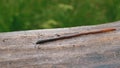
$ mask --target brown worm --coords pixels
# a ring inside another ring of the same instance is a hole
[[[39,40],[35,43],[38,44],[40,44],[53,41],[59,40],[66,39],[79,36],[83,35],[94,34],[107,32],[114,31],[117,29],[113,28],[107,28],[105,29],[99,30],[86,32],[73,35],[65,36],[54,38],[47,39]]]

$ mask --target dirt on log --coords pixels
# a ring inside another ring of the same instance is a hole
[[[120,21],[116,22],[106,24],[89,26],[85,26],[66,28],[49,29],[37,30],[22,31],[14,32],[10,32],[0,33],[0,68],[120,68]],[[103,33],[91,34],[81,36],[73,37],[72,38],[59,40],[48,42],[41,44],[36,44],[37,41],[40,40],[44,39],[53,38],[70,35],[80,33],[97,30],[105,29],[106,28],[114,28],[117,30],[115,31],[107,32]]]

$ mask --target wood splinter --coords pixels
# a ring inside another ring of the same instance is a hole
[[[117,29],[113,28],[107,28],[105,29],[99,30],[86,32],[72,35],[59,37],[55,38],[46,39],[40,40],[37,41],[36,44],[40,44],[53,41],[59,40],[66,39],[79,36],[91,34],[103,33],[106,32],[115,31]]]

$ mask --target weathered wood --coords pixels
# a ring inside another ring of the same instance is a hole
[[[120,21],[112,23],[99,25],[90,26],[86,26],[67,28],[52,29],[36,30],[24,31],[14,32],[0,33],[0,68],[56,68],[54,67],[59,68],[119,68],[120,66]],[[65,39],[36,45],[35,43],[39,40],[42,39],[55,37],[68,35],[76,33],[80,33],[88,31],[99,30],[99,29],[103,29],[105,28],[114,28],[118,29],[115,31],[104,33],[96,34],[92,34]]]

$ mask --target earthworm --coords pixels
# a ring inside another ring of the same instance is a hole
[[[37,41],[36,44],[40,44],[53,41],[59,40],[66,39],[79,36],[91,34],[95,34],[107,32],[113,31],[117,30],[114,28],[107,28],[103,29],[94,31],[85,32],[72,35],[67,36],[63,36],[55,38],[46,39],[40,40]]]

